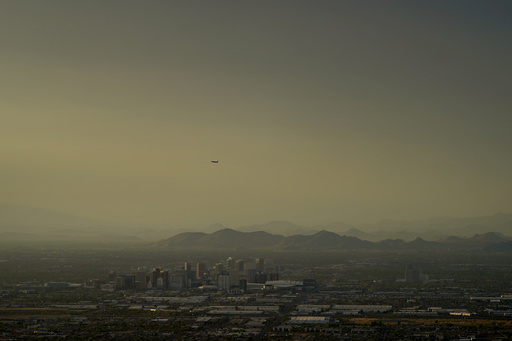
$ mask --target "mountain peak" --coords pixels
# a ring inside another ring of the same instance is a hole
[[[216,231],[211,234],[238,234],[242,233],[242,232],[235,230],[231,228],[223,228],[221,229]]]
[[[321,237],[322,238],[337,238],[341,237],[341,236],[333,232],[325,230],[322,230],[312,235],[312,237],[317,238]]]

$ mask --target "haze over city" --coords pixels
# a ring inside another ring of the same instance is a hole
[[[4,1],[0,3],[0,135],[0,203],[45,208],[108,222],[162,224],[204,227],[216,222],[231,225],[251,225],[279,219],[305,225],[325,224],[337,221],[357,224],[386,219],[423,219],[438,216],[468,217],[512,211],[511,107],[512,71],[511,21],[512,5],[506,1],[349,1],[172,2],[168,1]]]

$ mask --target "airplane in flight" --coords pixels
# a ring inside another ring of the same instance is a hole
[[[220,161],[218,160],[212,160],[211,163],[217,163]]]

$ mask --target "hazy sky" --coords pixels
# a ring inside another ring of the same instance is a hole
[[[247,225],[280,219],[308,225],[342,221],[351,223],[372,222],[383,218],[412,219],[446,215],[462,217],[511,211],[512,195],[512,3],[508,1],[176,1],[89,0],[77,1],[3,0],[0,5],[0,202],[54,209],[107,221],[159,223],[203,227],[216,221],[229,225]]]

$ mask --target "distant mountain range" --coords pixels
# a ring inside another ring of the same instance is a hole
[[[309,227],[297,225],[286,221],[273,221],[263,224],[248,226],[243,226],[235,229],[240,231],[247,232],[264,231],[285,236],[300,235],[312,235],[320,231],[330,231],[342,235],[351,236],[370,241],[379,241],[387,239],[401,239],[409,241],[413,240],[419,236],[428,240],[435,240],[451,236],[469,237],[475,234],[483,234],[492,231],[507,235],[512,232],[512,214],[497,213],[489,216],[462,218],[441,217],[422,220],[405,221],[403,220],[385,220],[372,224],[353,225],[341,222],[334,223],[326,225],[320,225]],[[211,225],[217,230],[225,227],[220,224]]]
[[[161,241],[155,244],[161,247],[212,250],[218,249],[237,250],[245,250],[249,249],[258,250],[287,251],[334,251],[357,250],[453,250],[479,250],[512,251],[512,239],[499,233],[491,232],[483,234],[476,234],[470,238],[450,237],[434,241],[427,241],[419,237],[412,241],[406,242],[400,239],[390,239],[377,242],[373,242],[362,240],[356,237],[341,235],[327,231],[321,231],[309,236],[301,235],[285,236],[272,234],[263,231],[255,232],[243,232],[225,228],[210,234],[199,232],[186,232]]]
[[[355,225],[339,222],[324,225],[304,226],[281,220],[277,220],[255,225],[231,227],[234,231],[249,233],[259,232],[253,235],[255,242],[261,239],[273,245],[267,238],[276,238],[265,236],[262,232],[274,236],[279,235],[286,248],[292,248],[306,240],[305,236],[316,236],[316,241],[308,241],[307,243],[319,243],[318,239],[328,231],[339,236],[329,235],[335,240],[340,236],[351,237],[364,241],[377,242],[389,240],[400,240],[404,242],[410,242],[420,237],[428,241],[440,241],[447,238],[455,242],[455,236],[466,240],[475,234],[483,235],[491,231],[507,236],[512,232],[512,214],[499,213],[489,216],[462,218],[441,217],[423,220],[406,221],[402,220],[385,220],[372,224]],[[208,233],[216,233],[229,227],[217,222],[205,228],[190,229],[169,225],[142,225],[136,226],[116,225],[70,214],[45,209],[7,204],[0,204],[0,241],[16,240],[21,241],[64,240],[114,242],[152,242],[174,236],[184,232],[201,231],[198,235],[205,237]],[[387,242],[391,244],[398,242]]]

